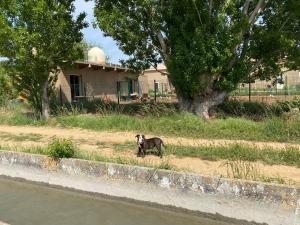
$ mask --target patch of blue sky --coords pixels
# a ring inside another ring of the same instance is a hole
[[[83,30],[84,37],[87,42],[89,43],[98,45],[102,47],[105,53],[109,58],[109,62],[118,64],[120,60],[124,59],[128,59],[128,55],[124,54],[118,47],[117,44],[112,38],[108,37],[104,37],[104,35],[102,31],[98,28],[94,28],[92,24],[95,20],[93,10],[94,12],[94,1],[90,1],[86,2],[85,0],[76,0],[75,5],[76,9],[75,16],[84,11],[87,15],[86,20],[89,24],[89,26]]]

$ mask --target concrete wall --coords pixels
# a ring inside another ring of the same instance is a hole
[[[82,91],[81,95],[83,96],[85,95],[91,98],[96,97],[104,97],[105,95],[111,100],[117,101],[117,81],[125,81],[129,79],[136,79],[135,75],[128,72],[124,72],[104,69],[100,68],[94,69],[96,68],[85,68],[81,69],[72,69],[61,71],[58,76],[58,79],[56,84],[56,88],[57,96],[60,97],[60,86],[62,91],[62,100],[66,102],[71,102],[70,75],[77,75],[82,77]]]
[[[300,225],[300,188],[246,181],[225,179],[216,177],[211,177],[188,173],[184,173],[108,163],[104,163],[73,159],[63,159],[59,161],[55,161],[45,156],[34,155],[14,152],[0,152],[0,175],[22,178],[33,181],[42,182],[49,184],[72,188],[79,190],[125,198],[168,206],[178,207],[189,210],[212,214],[219,214],[226,217],[277,225]]]

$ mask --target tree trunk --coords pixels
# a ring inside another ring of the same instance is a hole
[[[199,95],[195,96],[192,98],[186,98],[179,96],[178,98],[181,111],[182,110],[190,112],[195,114],[199,116],[205,120],[209,120],[210,118],[209,112],[215,107],[222,103],[225,99],[227,95],[227,92],[222,91],[224,92],[213,92],[209,94],[203,95]]]
[[[43,87],[42,104],[42,119],[44,120],[48,120],[49,118],[50,112],[49,99],[48,92],[49,84],[48,79],[47,79],[44,84]]]

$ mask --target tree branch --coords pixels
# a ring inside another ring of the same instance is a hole
[[[243,46],[239,59],[243,58],[246,54],[246,51],[248,46],[249,40],[249,36],[248,38],[244,40],[243,45]],[[231,69],[237,61],[238,60],[238,56],[236,54],[233,59],[232,58],[230,62],[229,63],[229,67],[227,68]],[[236,48],[239,46],[237,45],[235,48]]]
[[[209,20],[210,20],[212,12],[213,4],[213,0],[210,0],[209,3]]]
[[[192,0],[192,1],[194,4],[198,17],[200,24],[203,25],[200,14],[199,10],[196,4],[195,0]]]
[[[255,22],[255,19],[258,14],[265,6],[265,0],[259,0],[255,8],[251,14],[250,15],[248,21],[251,27],[252,27]]]
[[[232,49],[232,54],[233,52],[234,56],[229,63],[229,64],[228,68],[230,69],[233,67],[237,60],[237,50],[241,44],[242,40],[243,42],[243,47],[241,55],[245,54],[246,49],[246,45],[248,45],[249,39],[248,37],[246,40],[243,41],[243,39],[243,38],[245,31],[244,32],[241,28],[240,35],[240,40],[241,42],[238,44]],[[250,32],[255,22],[255,19],[259,12],[264,8],[266,4],[266,0],[259,0],[259,1],[256,6],[252,13],[250,15],[248,19],[248,23],[250,24],[249,31]],[[249,8],[250,0],[246,0],[243,6],[242,14],[247,15]]]
[[[245,15],[247,15],[249,7],[250,1],[251,0],[246,0],[243,6],[243,11],[241,12]]]
[[[166,62],[168,59],[168,51],[167,46],[163,37],[163,36],[160,31],[157,31],[156,34],[158,39],[161,46],[162,53],[162,57],[165,63],[166,63]]]
[[[149,63],[155,70],[163,75],[169,75],[169,73],[167,72],[163,72],[162,70],[158,70],[156,66],[154,66],[150,61]]]
[[[262,62],[262,59],[259,59],[251,69],[250,68],[249,74],[250,74],[255,71],[258,67],[258,65],[259,67]]]
[[[240,58],[242,58],[246,55],[246,51],[249,43],[250,38],[249,37],[245,39],[243,44],[243,48],[241,52]]]

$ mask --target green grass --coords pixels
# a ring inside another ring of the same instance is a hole
[[[35,147],[24,147],[16,146],[18,145],[12,146],[0,145],[0,151],[12,151],[28,153],[33,154],[48,155],[49,153],[48,149],[47,148],[34,146]]]
[[[296,183],[292,180],[288,178],[282,177],[278,175],[276,176],[271,176],[263,174],[260,168],[260,165],[254,162],[239,160],[241,159],[236,159],[238,160],[228,160],[222,165],[226,166],[227,170],[227,178],[240,179],[257,181],[261,181],[267,183],[275,183],[280,184],[295,185]]]
[[[107,115],[103,116],[89,115],[84,115],[62,116],[56,118],[57,123],[66,127],[77,127],[86,129],[103,131],[107,130],[114,131],[131,131],[147,133],[152,133],[156,135],[164,135],[184,137],[195,138],[205,138],[236,139],[258,141],[299,142],[300,142],[300,116],[295,116],[286,120],[287,119],[277,117],[265,119],[264,121],[258,122],[242,118],[217,119],[208,123],[191,114],[186,113],[184,114],[176,114],[172,116],[162,117],[147,116],[143,118],[139,118],[125,115]]]
[[[17,135],[4,132],[0,132],[0,138],[3,140],[8,140],[17,142],[28,141],[38,141],[42,139],[42,135],[36,134],[23,134]]]
[[[112,146],[115,151],[125,151],[131,149],[131,150],[133,149],[137,149],[137,147],[136,143],[127,141],[128,142],[126,142],[123,144],[113,144]]]
[[[238,144],[233,145],[223,146],[200,146],[192,147],[194,146],[172,145],[167,145],[167,146],[164,152],[165,155],[173,155],[179,157],[195,157],[199,158],[203,160],[215,161],[222,160],[232,160],[230,161],[239,160],[252,162],[256,162],[260,161],[267,164],[272,165],[284,165],[300,167],[300,150],[294,148],[276,149],[270,148],[266,148],[260,149],[249,146]],[[124,151],[129,150],[134,152],[137,151],[136,144],[133,142],[127,142],[123,144],[114,144],[112,148],[116,151]]]
[[[198,117],[188,113],[171,113],[166,116],[162,113],[153,113],[153,115],[149,113],[144,116],[136,116],[131,115],[107,113],[107,114],[62,115],[54,117],[47,121],[35,120],[31,118],[27,118],[18,111],[8,114],[0,114],[0,124],[17,125],[48,126],[52,126],[75,127],[99,131],[130,131],[149,134],[173,136],[193,138],[228,139],[235,139],[257,141],[266,141],[289,142],[300,143],[300,115],[275,117],[269,117],[257,122],[249,119],[241,118],[233,118],[215,119],[209,122],[205,122]]]
[[[175,167],[177,166],[171,165],[167,162],[163,161],[158,165],[151,164],[149,163],[139,162],[139,161],[135,159],[131,159],[123,157],[109,157],[105,156],[100,153],[93,153],[85,151],[80,150],[75,150],[74,158],[101,162],[118,163],[116,164],[130,165],[148,167],[156,169],[177,170],[179,170]],[[28,153],[33,154],[45,155],[49,156],[50,154],[50,150],[46,147],[28,147],[12,146],[0,145],[0,151],[12,151]]]
[[[106,148],[107,146],[107,144],[105,142],[97,141],[96,144],[99,149]]]
[[[172,154],[176,156],[183,157],[197,157],[206,160],[214,161],[221,160],[238,160],[255,162],[256,161],[260,161],[270,165],[276,164],[279,165],[284,165],[300,167],[300,150],[293,148],[289,148],[278,150],[270,148],[260,149],[250,147],[236,144],[237,145],[221,146],[206,146],[196,147],[182,146],[168,145],[165,152],[168,155]]]

